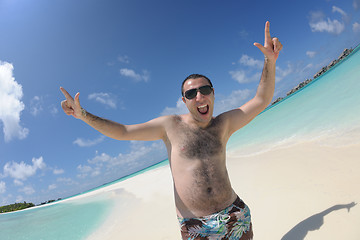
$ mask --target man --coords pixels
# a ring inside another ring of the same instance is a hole
[[[225,164],[226,156],[226,143],[232,134],[248,123],[269,105],[273,97],[275,81],[275,64],[282,46],[277,38],[271,38],[269,28],[269,21],[265,24],[265,41],[264,46],[258,43],[253,44],[262,51],[265,57],[264,66],[260,82],[255,97],[239,108],[221,114],[213,118],[214,98],[214,92],[211,81],[203,75],[194,74],[185,79],[182,85],[182,99],[190,112],[183,115],[162,116],[145,123],[133,125],[125,125],[98,117],[88,112],[81,107],[79,100],[79,92],[73,99],[65,89],[60,88],[66,98],[61,104],[65,113],[82,120],[98,131],[109,137],[120,140],[143,140],[147,141],[162,139],[166,146],[174,183],[174,190],[176,209],[181,228],[182,239],[236,239],[247,240],[253,238],[250,213],[249,209],[232,189]]]

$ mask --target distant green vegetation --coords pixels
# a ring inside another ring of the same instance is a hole
[[[33,203],[28,203],[24,202],[22,203],[17,203],[4,206],[1,206],[0,209],[0,213],[10,212],[24,209],[35,206]]]
[[[26,201],[22,202],[24,203],[17,203],[4,206],[0,206],[0,213],[4,213],[9,212],[16,211],[32,207],[36,206],[32,203],[26,203]],[[61,200],[61,198],[56,199],[58,200],[50,200],[43,202],[37,206],[50,203]]]

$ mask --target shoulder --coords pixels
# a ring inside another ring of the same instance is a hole
[[[226,112],[222,113],[215,118],[217,125],[219,125],[223,131],[223,133],[229,137],[237,130],[241,127],[243,120],[244,116],[244,112],[239,108],[231,110],[230,110]]]
[[[178,115],[168,115],[164,116],[161,116],[156,118],[149,121],[148,124],[154,125],[161,126],[166,130],[170,130],[175,128],[175,127],[180,125],[184,122],[183,117],[184,116]]]
[[[156,121],[164,123],[168,123],[181,122],[182,120],[182,116],[180,115],[164,115],[166,116],[161,116],[156,118],[150,121]]]

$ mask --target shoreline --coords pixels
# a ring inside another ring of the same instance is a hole
[[[239,157],[235,155],[228,156],[227,164],[232,185],[235,191],[251,209],[255,236],[259,239],[290,240],[303,235],[307,239],[330,239],[343,238],[351,240],[357,240],[360,235],[360,231],[357,227],[360,223],[360,206],[354,204],[360,201],[360,191],[357,187],[360,177],[355,170],[360,168],[360,163],[357,159],[360,154],[360,143],[350,146],[330,147],[323,144],[309,141],[251,156]],[[119,183],[101,189],[95,194],[100,194],[104,192],[110,193],[116,205],[107,220],[87,238],[88,240],[113,239],[121,238],[128,239],[180,239],[180,232],[177,220],[173,196],[172,181],[169,166],[163,166]],[[339,232],[338,228],[347,230]],[[139,226],[143,231],[138,231]]]
[[[302,82],[301,82],[290,90],[288,91],[285,97],[279,97],[270,104],[264,111],[265,111],[273,107],[299,92],[309,86],[313,83],[317,81],[323,76],[327,73],[339,66],[339,65],[345,61],[353,54],[357,52],[360,48],[360,44],[359,43],[356,47],[348,49],[344,49],[340,56],[336,59],[334,60],[326,66],[325,66],[320,70],[313,76],[313,79],[307,79]]]

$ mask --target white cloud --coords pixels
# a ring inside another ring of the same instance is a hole
[[[50,113],[54,116],[59,112],[58,108],[53,105],[51,105],[50,108]]]
[[[316,53],[317,52],[311,51],[307,51],[306,54],[309,58],[311,58],[315,57]]]
[[[56,184],[52,184],[48,186],[48,190],[52,190],[57,188],[57,185]]]
[[[99,155],[96,155],[93,159],[89,160],[88,159],[88,163],[93,164],[103,165],[101,164],[104,163],[114,161],[115,158],[113,158],[107,154],[103,153]],[[119,154],[120,158],[122,155],[123,154]]]
[[[50,112],[54,117],[58,112],[58,108],[56,106],[52,105],[50,108]]]
[[[122,56],[118,56],[118,60],[119,62],[128,64],[130,61],[129,62],[129,57],[126,55]]]
[[[88,176],[88,174],[92,172],[93,169],[91,169],[93,168],[87,165],[83,165],[81,164],[79,165],[78,165],[77,169],[79,172],[80,173],[76,176],[80,178],[86,178],[84,177]]]
[[[263,60],[258,60],[251,57],[245,54],[243,54],[238,62],[247,68],[247,70],[241,69],[230,71],[228,72],[231,76],[231,78],[235,80],[241,84],[248,83],[256,81],[259,81],[261,76],[261,71],[260,71],[263,67]]]
[[[0,120],[3,124],[3,129],[5,141],[8,142],[14,138],[25,139],[30,131],[26,128],[23,128],[20,124],[20,113],[24,110],[25,106],[21,100],[23,96],[22,87],[19,83],[16,82],[13,76],[13,65],[9,63],[0,61]]]
[[[65,173],[64,172],[64,170],[62,169],[54,169],[53,172],[53,174],[58,175]]]
[[[102,93],[93,93],[88,96],[89,101],[90,100],[94,100],[98,102],[108,106],[115,109],[116,107],[116,98],[110,94],[108,93],[104,93],[100,92]]]
[[[325,18],[323,13],[321,12],[313,12],[311,13],[310,14],[310,20],[309,24],[312,32],[326,32],[338,35],[343,32],[345,28],[345,23],[341,22],[336,19],[332,20],[328,17],[326,21],[324,18]],[[339,12],[343,11],[340,9],[335,7],[335,11]],[[333,10],[334,12],[334,7]]]
[[[6,183],[4,181],[0,181],[0,194],[2,194],[6,192]]]
[[[63,186],[63,184],[72,185],[77,184],[77,182],[76,182],[70,178],[57,178],[57,180],[55,181],[62,183]]]
[[[347,17],[347,14],[344,12],[346,11],[344,11],[338,7],[334,6],[332,8],[332,12],[336,12],[340,13],[343,17]]]
[[[252,76],[247,76],[246,72],[243,70],[236,70],[234,71],[229,71],[229,73],[233,79],[240,83],[241,84],[253,82],[258,81],[260,81],[261,73],[259,72],[257,72],[251,75]]]
[[[89,177],[87,176],[95,177],[101,174],[106,176],[113,175],[117,177],[123,174],[128,174],[141,169],[153,162],[158,162],[158,160],[164,158],[166,155],[165,146],[161,141],[157,141],[149,143],[147,143],[140,141],[130,141],[130,152],[126,153],[127,154],[120,153],[116,156],[111,156],[105,153],[98,154],[93,158],[87,161],[89,165],[84,165],[80,164],[77,168],[79,173],[77,177],[82,178]]]
[[[245,90],[237,90],[233,91],[230,95],[215,102],[214,112],[214,116],[230,110],[241,107],[249,98],[251,95],[251,90],[247,89],[243,89]]]
[[[147,70],[143,70],[143,73],[141,74],[136,73],[134,70],[125,68],[121,68],[123,69],[120,69],[120,74],[126,77],[128,77],[132,79],[136,82],[145,81],[143,82],[148,82],[150,78],[149,72]]]
[[[46,101],[47,100],[43,100],[47,97],[39,96],[35,96],[31,99],[29,109],[30,114],[34,116],[35,117],[45,110],[54,116],[58,113],[58,108],[53,104],[49,105],[45,107],[44,101],[45,103]]]
[[[303,70],[305,71],[309,69],[309,70],[314,68],[314,65],[311,63],[310,63],[306,65]]]
[[[4,167],[4,174],[5,176],[9,176],[17,180],[25,180],[29,177],[35,175],[36,171],[39,169],[43,169],[47,166],[46,165],[43,160],[43,157],[38,158],[33,158],[32,161],[32,165],[29,165],[23,162],[23,161],[19,163],[16,162],[6,163]]]
[[[259,60],[257,60],[245,54],[243,54],[239,61],[239,63],[246,66],[253,67],[260,69],[264,68],[263,67],[263,61]]]
[[[33,188],[34,187],[28,186],[23,187],[25,188],[19,189],[19,192],[23,192],[27,195],[30,195],[36,192],[35,191]]]
[[[77,169],[79,173],[77,176],[79,178],[84,178],[88,176],[92,176],[93,177],[97,176],[101,174],[101,167],[103,166],[97,166],[93,167],[86,165],[80,165],[82,164],[78,165]]]
[[[323,20],[322,20],[318,22],[310,23],[310,25],[312,32],[325,32],[332,33],[338,35],[344,31],[345,27],[344,23],[342,23],[335,19],[336,20],[332,20],[328,18],[327,21]]]
[[[105,135],[104,137],[103,135],[98,138],[93,140],[78,138],[72,143],[75,144],[81,147],[88,147],[93,146],[100,143],[104,141],[105,137]]]
[[[360,32],[360,24],[358,22],[354,22],[356,23],[353,23],[353,32],[358,33]]]
[[[284,69],[278,66],[276,66],[276,82],[279,82],[287,76],[293,72],[293,69],[291,65],[289,64],[288,64],[286,69]]]
[[[182,100],[181,96],[177,101],[176,106],[177,107],[167,107],[162,111],[160,115],[163,116],[167,115],[171,115],[176,114],[176,115],[185,114],[189,111],[188,110],[186,106]]]
[[[241,70],[236,70],[238,71],[230,71],[229,74],[231,75],[232,79],[233,79],[240,83],[247,83],[249,79],[247,78],[246,77],[245,71]]]
[[[33,116],[37,116],[42,110],[43,112],[43,106],[42,108],[43,103],[42,98],[38,97],[40,96],[36,96],[31,100],[30,105],[30,112]]]
[[[14,183],[16,186],[20,186],[24,185],[24,183],[18,179],[14,179]]]
[[[86,173],[91,171],[93,169],[89,166],[80,164],[81,165],[78,165],[77,169],[81,172],[82,172]]]

